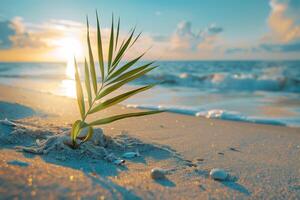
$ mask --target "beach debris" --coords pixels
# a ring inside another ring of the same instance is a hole
[[[222,152],[218,152],[219,155],[224,155],[224,153]]]
[[[201,162],[205,160],[202,158],[197,158],[196,160]]]
[[[232,151],[241,152],[239,150],[233,147],[228,148]]]
[[[153,168],[151,171],[150,176],[151,174],[151,178],[156,180],[159,179],[163,179],[165,178],[166,170],[165,170],[161,168]]]
[[[210,172],[209,174],[212,179],[222,181],[226,180],[228,177],[228,173],[223,169],[217,168],[213,168]]]
[[[135,152],[127,152],[122,155],[123,158],[127,158],[128,159],[136,157],[139,157],[140,155],[138,151],[138,150]]]

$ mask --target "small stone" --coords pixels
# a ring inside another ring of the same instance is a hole
[[[223,169],[215,168],[211,170],[210,173],[210,177],[215,180],[223,181],[227,179],[228,175],[228,173]]]
[[[165,170],[164,170],[160,168],[153,168],[151,171],[151,178],[154,179],[164,179],[165,177]]]

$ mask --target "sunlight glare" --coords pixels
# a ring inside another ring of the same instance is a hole
[[[57,47],[58,47],[55,51],[56,57],[61,59],[62,60],[66,61],[66,66],[65,71],[66,79],[62,80],[61,84],[61,88],[60,88],[65,95],[69,97],[75,98],[76,96],[75,75],[74,56],[78,62],[83,55],[83,50],[82,45],[79,39],[74,37],[62,37],[64,38],[57,39],[55,42]]]
[[[74,79],[74,75],[75,71],[74,66],[74,58],[75,56],[78,61],[83,55],[83,48],[81,43],[79,39],[75,37],[62,37],[64,38],[60,38],[55,41],[55,46],[56,44],[57,48],[55,51],[56,57],[67,62],[66,69],[65,73],[68,78],[73,79]]]
[[[65,96],[73,98],[77,97],[76,96],[76,89],[75,80],[65,79],[66,80],[62,80],[61,85],[61,93],[65,94]]]
[[[69,58],[67,62],[67,64],[66,68],[65,73],[67,77],[67,78],[72,79],[74,80],[75,78],[75,67],[74,58]]]

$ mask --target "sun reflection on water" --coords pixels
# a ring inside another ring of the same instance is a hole
[[[73,58],[69,58],[67,64],[65,72],[65,74],[67,77],[68,78],[74,80],[75,76],[75,66]]]
[[[65,71],[66,79],[62,80],[60,86],[60,92],[66,96],[73,98],[75,98],[76,97],[75,72],[74,60],[71,58],[69,58],[67,63]]]
[[[71,79],[65,79],[61,81],[61,92],[66,96],[74,98],[76,97],[76,89],[75,80]]]
[[[56,41],[58,47],[56,51],[57,56],[67,61],[64,73],[65,75],[65,79],[61,80],[59,87],[59,93],[69,97],[76,98],[76,89],[75,76],[75,72],[74,57],[78,58],[82,57],[82,46],[80,42],[77,38],[73,37],[64,37]]]

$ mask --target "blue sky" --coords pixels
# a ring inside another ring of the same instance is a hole
[[[95,10],[98,9],[102,16],[104,25],[110,25],[110,17],[112,12],[121,17],[125,26],[131,26],[137,23],[142,30],[154,33],[165,34],[171,33],[179,22],[183,20],[192,22],[193,26],[197,28],[205,27],[209,24],[214,23],[218,24],[225,28],[228,35],[232,37],[255,37],[266,30],[266,20],[270,11],[268,0],[246,0],[241,3],[241,0],[228,0],[224,1],[216,0],[199,0],[187,1],[183,0],[167,1],[156,0],[154,1],[128,0],[129,1],[115,0],[108,1],[100,0],[92,0],[88,1],[80,0],[55,0],[49,1],[45,0],[41,1],[37,0],[2,0],[0,5],[4,5],[0,10],[1,15],[9,19],[16,16],[20,16],[29,21],[38,23],[50,19],[63,19],[79,21],[84,21],[84,16],[87,14],[93,15]]]
[[[150,1],[134,0],[113,0],[109,1],[99,0],[18,0],[0,0],[0,27],[14,27],[16,36],[21,25],[23,34],[6,46],[0,42],[0,60],[6,58],[8,53],[13,54],[13,51],[29,48],[38,48],[39,44],[25,46],[30,42],[19,40],[26,38],[31,41],[33,37],[35,42],[42,43],[42,39],[37,39],[37,33],[41,38],[41,33],[45,33],[45,23],[58,23],[65,21],[84,24],[85,15],[89,14],[92,24],[96,8],[101,15],[102,28],[109,27],[112,12],[116,15],[121,17],[122,23],[122,29],[124,33],[136,24],[146,37],[147,45],[152,46],[151,41],[154,45],[152,49],[158,48],[164,49],[161,54],[150,53],[149,58],[155,58],[159,55],[159,59],[277,59],[297,59],[300,54],[300,31],[299,14],[300,0],[198,0],[176,0],[170,1],[154,0]],[[7,34],[14,34],[7,30],[4,35],[5,28],[1,28],[0,41],[14,40]],[[48,54],[49,60],[55,60],[52,54]],[[42,60],[47,60],[47,56],[44,55]],[[285,28],[280,26],[280,24],[286,24]]]

